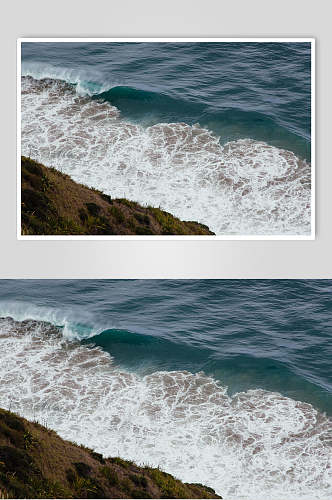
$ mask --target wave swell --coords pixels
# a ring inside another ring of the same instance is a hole
[[[253,139],[241,139],[221,145],[218,137],[212,131],[197,124],[191,125],[184,123],[160,123],[146,127],[122,118],[118,109],[106,101],[78,96],[72,86],[59,80],[36,80],[30,77],[22,77],[22,154],[67,173],[76,181],[98,189],[115,197],[125,197],[146,205],[159,206],[183,220],[194,220],[207,225],[215,234],[258,235],[310,235],[310,164],[290,152]]]
[[[257,389],[230,395],[222,384],[202,373],[193,374],[185,371],[158,371],[146,376],[139,376],[118,367],[112,357],[97,347],[89,347],[76,341],[67,341],[59,329],[48,323],[32,320],[16,321],[11,318],[0,318],[0,345],[2,356],[0,371],[0,406],[11,409],[30,419],[36,419],[54,429],[64,438],[76,441],[107,455],[115,455],[160,467],[185,481],[207,483],[227,500],[315,500],[328,500],[332,494],[332,421],[308,404],[284,397],[277,393]]]

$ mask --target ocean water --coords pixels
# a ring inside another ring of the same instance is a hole
[[[311,144],[310,132],[311,114],[310,43],[187,43],[100,43],[24,43],[22,48],[22,153],[71,175],[76,181],[95,187],[114,197],[126,197],[147,205],[158,206],[185,220],[195,220],[206,224],[217,234],[303,234],[310,234]]]
[[[65,438],[84,444],[106,455],[118,455],[140,463],[159,466],[185,481],[203,483],[212,487],[226,500],[329,500],[332,496],[332,280],[1,280],[0,285],[0,405],[48,425]]]

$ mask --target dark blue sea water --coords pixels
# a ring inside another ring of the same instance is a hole
[[[22,68],[24,74],[54,76],[79,85],[81,90],[112,103],[128,118],[151,124],[162,122],[185,122],[189,124],[200,123],[219,134],[222,142],[247,137],[264,141],[288,149],[310,160],[311,49],[309,43],[198,43],[84,43],[22,43]]]
[[[66,438],[82,442],[106,454],[118,454],[143,463],[150,461],[186,480],[205,482],[216,489],[227,499],[270,500],[327,499],[331,496],[332,422],[324,414],[332,415],[332,280],[1,280],[0,285],[0,316],[9,316],[19,321],[32,319],[36,322],[16,323],[9,319],[0,319],[1,368],[0,405],[45,422]]]
[[[21,153],[67,173],[76,181],[96,188],[114,197],[125,197],[145,205],[160,207],[184,220],[193,220],[206,224],[216,235],[309,235],[311,230],[311,43],[261,42],[234,42],[110,43],[36,43],[22,42]]]
[[[77,337],[95,343],[114,356],[116,362],[128,369],[142,373],[150,373],[157,370],[189,370],[195,372],[203,370],[217,378],[230,387],[231,392],[253,388],[261,388],[278,391],[294,398],[309,402],[332,415],[332,282],[327,280],[80,280],[2,280],[0,287],[0,313],[23,319],[28,318],[50,320],[55,324],[65,326]]]

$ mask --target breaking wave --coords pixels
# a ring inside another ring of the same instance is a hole
[[[93,71],[89,70],[79,71],[69,68],[65,68],[54,66],[50,64],[32,62],[28,63],[22,63],[21,72],[23,76],[32,78],[36,80],[52,79],[53,80],[61,80],[69,84],[75,85],[75,90],[78,95],[86,95],[90,96],[107,91],[111,88],[111,84],[103,81],[102,75],[98,78],[95,68]]]
[[[110,104],[118,95],[134,98],[132,89],[103,87],[102,83],[82,89],[82,81],[76,75],[51,75],[66,79],[75,85],[59,80],[45,78],[48,74],[44,67],[43,73],[33,75],[43,79],[36,80],[30,76],[22,76],[22,154],[67,173],[76,181],[98,189],[115,197],[125,197],[146,205],[159,206],[184,220],[194,220],[207,225],[217,234],[228,235],[310,235],[311,168],[309,163],[289,151],[252,139],[241,139],[221,144],[218,136],[209,129],[198,124],[190,125],[184,122],[160,123],[148,126],[123,118],[118,108]],[[158,96],[146,93],[139,106],[150,98],[154,103]],[[170,105],[171,98],[162,105]]]
[[[194,374],[187,371],[158,371],[142,376],[119,367],[116,359],[98,347],[67,340],[58,328],[49,323],[33,320],[16,321],[8,317],[0,319],[0,345],[2,356],[0,371],[0,406],[13,410],[28,418],[37,420],[56,430],[63,438],[82,443],[106,455],[117,455],[143,463],[161,467],[184,481],[204,483],[212,487],[227,500],[329,500],[332,494],[332,421],[309,404],[284,397],[278,393],[256,389],[230,395],[223,384],[201,372]]]

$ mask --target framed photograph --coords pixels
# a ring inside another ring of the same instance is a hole
[[[202,240],[245,239],[315,239],[315,41],[311,38],[208,38],[202,39],[180,38],[159,39],[89,38],[23,38],[18,40],[17,78],[17,146],[18,190],[17,235],[19,239],[198,239]]]

